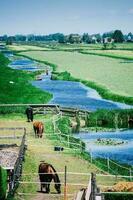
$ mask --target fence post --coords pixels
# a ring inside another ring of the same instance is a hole
[[[90,150],[90,162],[92,163],[93,162],[93,158],[91,148]]]
[[[59,135],[60,143],[61,141],[61,132],[58,133],[60,133]]]
[[[96,178],[94,174],[95,173],[91,173],[91,200],[95,200],[96,192]]]
[[[98,129],[98,120],[96,116],[96,133]]]
[[[130,181],[132,181],[132,169],[130,167],[129,171],[130,175]]]
[[[65,174],[64,179],[64,200],[67,200],[67,166],[65,166],[65,172],[64,176]]]
[[[54,134],[56,129],[55,123],[55,120],[53,118],[53,122]]]
[[[14,186],[14,170],[10,170],[9,175],[9,194],[13,195],[11,194],[13,194]]]
[[[107,164],[108,172],[109,174],[110,165],[109,160],[109,156],[107,159]]]
[[[70,146],[70,137],[71,136],[67,135],[67,139],[68,147]]]

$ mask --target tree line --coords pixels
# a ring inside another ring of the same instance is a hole
[[[41,41],[48,42],[53,41],[61,43],[68,43],[72,44],[77,43],[88,43],[86,44],[93,43],[104,43],[111,42],[112,40],[116,43],[121,43],[125,41],[129,42],[133,42],[133,35],[131,32],[126,35],[123,34],[121,30],[114,30],[116,31],[112,31],[101,34],[94,34],[90,35],[87,33],[82,34],[84,35],[74,34],[72,33],[68,35],[64,35],[63,33],[57,33],[46,35],[36,35],[32,34],[28,35],[22,35],[8,36],[6,35],[0,36],[0,41],[3,41],[7,43],[7,44],[11,44],[13,42],[25,42],[29,41],[30,42],[37,41]]]

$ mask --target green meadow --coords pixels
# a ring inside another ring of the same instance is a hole
[[[30,51],[28,52],[23,52],[22,54],[29,57],[42,61],[46,61],[50,63],[53,63],[57,65],[57,71],[60,72],[66,71],[70,72],[73,77],[78,78],[84,80],[91,81],[110,91],[114,94],[116,94],[124,96],[129,97],[133,96],[133,83],[132,79],[133,75],[133,63],[131,62],[126,62],[125,60],[121,59],[117,59],[104,56],[92,55],[87,54],[83,54],[73,51],[75,52],[55,51]]]
[[[133,51],[129,50],[112,50],[108,49],[110,50],[85,50],[79,51],[82,53],[95,55],[104,56],[115,58],[116,58],[124,59],[133,60]]]
[[[39,89],[38,89],[31,85],[30,81],[31,81],[35,78],[36,74],[37,73],[30,73],[18,70],[15,70],[8,67],[9,62],[10,61],[1,54],[0,55],[0,103],[2,104],[7,103],[5,104],[12,103],[10,104],[15,103],[45,103],[49,101],[52,96],[52,95]]]

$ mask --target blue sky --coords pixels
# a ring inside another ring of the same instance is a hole
[[[18,34],[46,34],[58,32],[61,32],[65,34],[73,33],[77,33],[81,34],[87,31],[89,34],[96,33],[101,33],[117,29],[121,29],[124,33],[133,32],[133,0],[0,0],[0,35],[7,34],[11,35]]]

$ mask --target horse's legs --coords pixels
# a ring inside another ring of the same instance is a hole
[[[41,182],[41,193],[43,190],[43,184]]]
[[[46,184],[46,193],[49,193],[50,191],[50,183]]]
[[[37,133],[36,132],[36,127],[34,127],[34,131],[35,135],[35,138]]]

